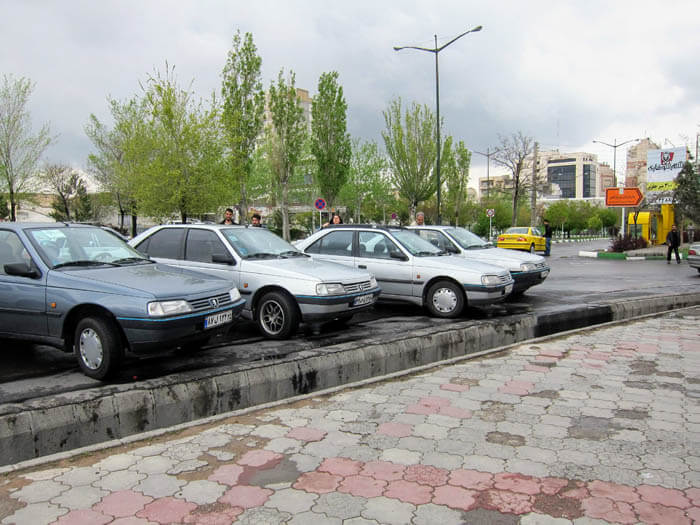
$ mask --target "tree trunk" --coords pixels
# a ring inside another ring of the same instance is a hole
[[[282,204],[281,208],[283,221],[283,236],[284,240],[290,242],[289,212],[288,209],[288,183],[285,182],[283,185],[282,194]]]
[[[15,195],[14,191],[12,187],[9,188],[10,208],[10,216],[11,222],[15,222],[16,220],[16,210],[17,204],[15,200]]]
[[[240,219],[240,223],[244,225],[247,224],[248,214],[248,206],[246,185],[245,181],[241,181],[241,190],[240,211],[241,215]]]

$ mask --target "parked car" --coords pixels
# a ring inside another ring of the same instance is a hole
[[[537,251],[546,251],[545,239],[537,227],[511,227],[497,237],[497,247],[507,249],[524,250],[533,253]]]
[[[315,323],[335,319],[347,320],[356,313],[372,306],[381,290],[369,272],[313,260],[279,237],[265,228],[211,224],[192,225],[188,224],[173,224],[153,227],[130,241],[131,245],[154,260],[226,277],[238,287],[246,301],[242,316],[256,321],[262,334],[269,338],[284,339],[294,334],[300,322]]]
[[[426,307],[431,315],[438,317],[458,317],[466,305],[486,305],[502,301],[513,289],[513,280],[509,272],[500,267],[451,255],[437,248],[408,229],[359,225],[334,225],[318,231],[296,244],[301,250],[315,258],[326,261],[335,262],[369,271],[375,276],[382,289],[380,300],[408,302]]]
[[[414,231],[421,237],[440,249],[469,259],[488,263],[507,269],[510,273],[514,280],[513,294],[521,294],[527,289],[544,281],[550,272],[550,268],[542,256],[494,247],[491,243],[485,241],[467,229],[460,227],[430,225],[432,226],[414,226],[408,228]]]
[[[43,343],[74,353],[81,369],[88,377],[105,379],[117,371],[125,350],[142,353],[179,346],[200,346],[212,336],[229,328],[230,324],[243,308],[244,302],[237,289],[224,279],[155,263],[139,253],[113,234],[95,226],[59,223],[0,223],[0,337]]]
[[[700,243],[690,245],[688,252],[688,263],[690,267],[697,269],[700,273]]]

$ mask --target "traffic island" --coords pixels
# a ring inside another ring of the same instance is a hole
[[[249,362],[177,374],[135,383],[86,390],[0,406],[0,466],[0,472],[28,466],[34,463],[69,455],[73,450],[90,446],[94,449],[120,444],[168,432],[176,425],[201,423],[204,418],[226,418],[231,412],[370,380],[384,379],[388,375],[414,372],[421,368],[475,356],[479,353],[505,351],[508,346],[541,336],[560,333],[577,328],[653,314],[700,304],[700,292],[675,295],[658,295],[573,308],[549,314],[521,314],[501,319],[449,322],[417,330],[296,352],[274,360]]]

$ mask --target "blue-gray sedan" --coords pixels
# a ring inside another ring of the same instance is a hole
[[[103,380],[117,371],[125,350],[140,353],[176,347],[201,345],[212,336],[227,328],[246,303],[228,281],[201,273],[154,263],[112,234],[93,226],[58,223],[0,223],[0,337],[42,343],[75,353],[79,366],[87,376]]]

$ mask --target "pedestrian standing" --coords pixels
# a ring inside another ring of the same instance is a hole
[[[545,245],[545,249],[544,256],[550,256],[551,252],[552,229],[547,219],[544,219],[544,229]]]
[[[324,223],[321,228],[329,227],[327,226],[331,225],[343,224],[343,221],[340,215],[336,213],[334,213],[332,217],[330,222]]]
[[[252,220],[251,225],[254,227],[262,227],[261,220],[261,215],[255,212],[252,216]]]
[[[425,223],[425,217],[424,212],[420,211],[416,213],[415,219],[416,220],[411,223],[412,226],[423,226]]]
[[[673,224],[671,229],[667,235],[666,239],[666,243],[668,247],[667,252],[667,264],[670,264],[672,249],[675,253],[675,257],[678,264],[682,263],[681,262],[678,249],[680,245],[680,238],[679,233],[675,224]]]

